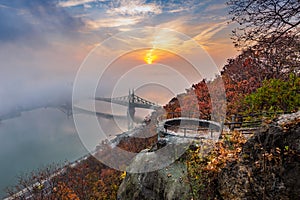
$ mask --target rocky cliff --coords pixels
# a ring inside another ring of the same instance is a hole
[[[167,167],[152,172],[144,173],[127,173],[126,177],[120,187],[118,193],[118,199],[123,200],[131,199],[147,200],[200,199],[290,199],[300,199],[300,112],[289,115],[284,115],[270,123],[263,125],[258,132],[246,141],[240,139],[240,136],[235,136],[230,139],[226,136],[223,140],[214,145],[204,145],[198,142],[191,145],[186,152],[173,163]],[[141,161],[147,160],[147,154],[143,154],[138,160]],[[155,153],[157,146],[151,149],[144,151]],[[133,160],[135,166],[139,163]],[[206,148],[210,152],[204,153]]]

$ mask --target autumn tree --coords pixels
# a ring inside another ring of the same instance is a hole
[[[300,28],[300,4],[299,0],[231,0],[227,2],[230,10],[229,14],[232,14],[232,22],[238,23],[238,26],[232,31],[232,38],[236,47],[238,47],[244,50],[251,51],[255,54],[252,58],[256,65],[264,65],[267,70],[272,72],[270,74],[276,75],[281,78],[288,79],[288,76],[291,72],[299,75],[300,67],[300,40],[299,36]]]

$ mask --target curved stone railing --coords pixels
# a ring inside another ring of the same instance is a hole
[[[178,118],[167,119],[160,122],[159,123],[157,127],[157,132],[158,132],[160,136],[164,136],[168,135],[173,136],[185,138],[200,139],[206,138],[207,139],[214,139],[219,138],[220,134],[222,130],[222,125],[219,123],[214,121],[206,120],[195,118],[182,117],[178,117]]]

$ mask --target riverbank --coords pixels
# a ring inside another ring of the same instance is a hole
[[[122,180],[121,177],[122,172],[112,169],[95,159],[96,154],[108,154],[113,149],[117,147],[129,151],[138,152],[145,148],[147,148],[157,141],[156,131],[154,124],[144,125],[140,125],[132,130],[125,132],[114,137],[97,146],[94,151],[81,157],[73,162],[69,163],[61,168],[57,168],[55,171],[49,174],[43,167],[41,170],[34,174],[34,178],[30,177],[23,177],[29,187],[18,194],[25,198],[31,197],[31,195],[48,195],[54,198],[60,199],[64,197],[69,198],[71,194],[76,193],[77,196],[82,197],[79,199],[89,199],[89,194],[103,196],[111,195],[116,194],[117,189]],[[105,183],[102,184],[100,191],[96,192],[93,188],[105,179],[110,178],[109,184]],[[89,185],[84,189],[78,188],[78,184],[84,182]],[[15,190],[11,195],[18,193],[20,189]],[[155,135],[152,137],[148,137],[150,132]],[[22,184],[17,186],[22,188]],[[104,192],[101,192],[102,188]]]
[[[87,153],[86,149],[83,146],[76,132],[72,119],[67,118],[66,115],[57,109],[48,108],[50,109],[41,109],[30,111],[23,115],[17,118],[11,119],[1,122],[0,127],[0,159],[1,163],[0,170],[0,199],[7,195],[5,191],[7,187],[18,185],[18,177],[24,176],[34,170],[35,171],[45,167],[54,163],[63,163],[67,160],[73,161]]]

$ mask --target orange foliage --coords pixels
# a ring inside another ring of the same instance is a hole
[[[73,190],[68,187],[67,187],[65,183],[59,182],[57,186],[58,187],[53,188],[53,194],[55,194],[55,196],[60,198],[62,200],[80,200],[79,198]]]
[[[196,117],[203,119],[209,119],[212,111],[212,100],[214,101],[214,105],[218,107],[218,99],[211,99],[208,88],[218,94],[218,93],[222,94],[218,82],[223,81],[226,93],[227,109],[227,116],[241,112],[243,109],[240,104],[241,100],[247,95],[253,93],[258,88],[262,86],[262,82],[266,79],[277,78],[283,75],[274,72],[272,68],[264,64],[258,57],[261,56],[257,52],[250,50],[245,51],[234,59],[229,59],[227,64],[224,67],[221,73],[221,78],[219,77],[212,81],[201,80],[198,84],[193,84],[191,88],[186,90],[186,94],[181,94],[171,100],[164,108],[166,111],[168,117],[176,117],[175,115],[181,116],[186,112],[198,113]],[[173,114],[174,112],[179,112],[179,114]],[[195,108],[200,109],[195,112]],[[224,109],[220,107],[219,109]]]

